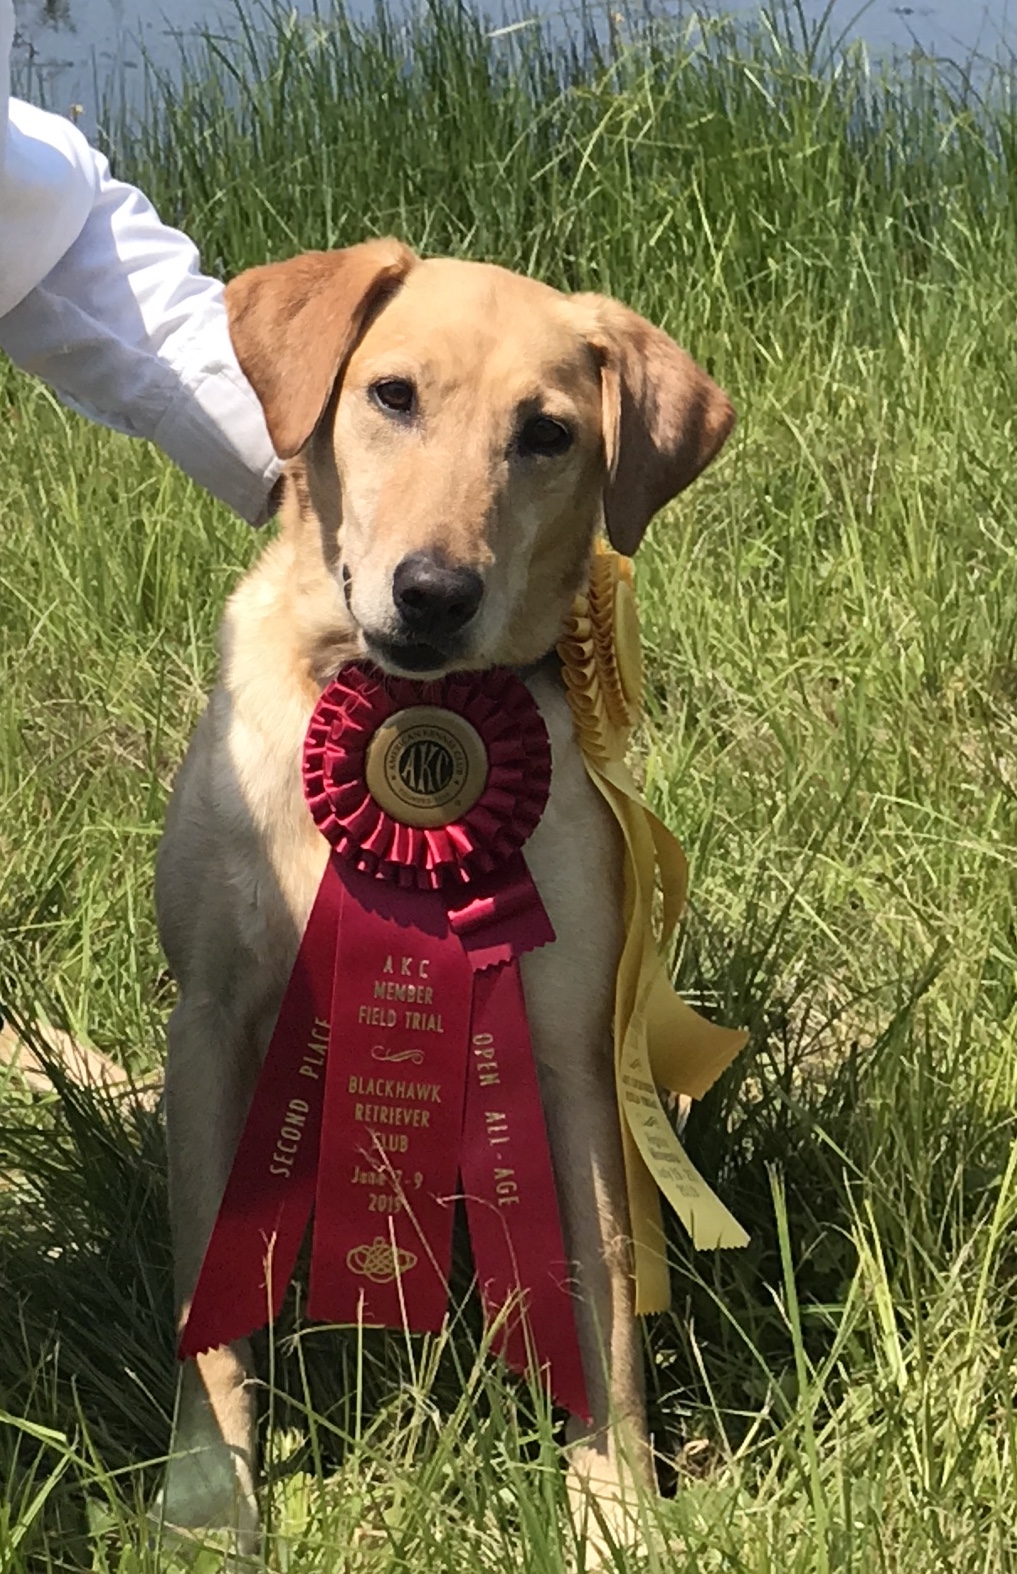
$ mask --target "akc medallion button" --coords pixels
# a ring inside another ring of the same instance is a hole
[[[367,749],[365,777],[368,790],[381,809],[401,823],[420,828],[439,828],[460,819],[483,795],[488,775],[487,753],[479,733],[462,715],[437,706],[411,706],[394,713],[378,728]]]

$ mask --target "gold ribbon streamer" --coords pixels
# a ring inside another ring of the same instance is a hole
[[[614,1018],[615,1068],[635,1259],[636,1311],[642,1314],[665,1309],[671,1300],[659,1192],[667,1198],[698,1248],[741,1247],[749,1236],[696,1171],[666,1116],[657,1088],[700,1098],[746,1043],[747,1034],[706,1022],[671,988],[654,933],[653,909],[658,877],[664,898],[660,942],[666,946],[684,907],[688,868],[681,845],[643,801],[624,759],[631,731],[641,711],[643,683],[639,627],[630,561],[597,542],[586,593],[577,596],[558,651],[586,770],[618,821],[625,843],[624,943],[618,969]]]

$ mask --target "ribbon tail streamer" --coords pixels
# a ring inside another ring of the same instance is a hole
[[[674,992],[668,980],[650,924],[657,866],[662,866],[664,888],[684,890],[685,860],[679,846],[643,803],[626,767],[620,762],[596,764],[587,760],[588,772],[616,817],[626,841],[626,936],[618,972],[615,1009],[616,1070],[636,1267],[636,1308],[641,1314],[665,1308],[670,1299],[662,1222],[654,1188],[664,1193],[698,1249],[745,1246],[749,1237],[696,1170],[670,1124],[660,1100],[658,1086],[700,1097],[744,1045],[747,1035],[706,1022]],[[665,923],[673,926],[678,910],[673,900],[665,911]]]
[[[185,1359],[248,1335],[278,1315],[294,1267],[313,1204],[323,1104],[332,986],[342,889],[330,858],[320,884],[283,999],[180,1338],[178,1358]]]
[[[314,1219],[308,1309],[313,1320],[405,1328],[414,1332],[438,1331],[446,1317],[458,1155],[466,1085],[472,973],[459,940],[450,933],[443,900],[437,892],[404,892],[343,866],[338,873],[345,893],[338,938],[331,1034]]]
[[[476,1273],[488,1323],[496,1326],[494,1345],[511,1369],[521,1374],[544,1365],[553,1397],[572,1413],[591,1419],[576,1328],[571,1271],[563,1241],[555,1182],[518,961],[519,956],[555,939],[554,931],[522,854],[517,854],[497,882],[476,884],[468,899],[450,902],[449,919],[474,970],[470,1035],[470,1059],[460,1165]]]
[[[518,963],[514,960],[505,966],[479,971],[474,978],[470,1073],[468,1079],[461,1167],[475,1267],[488,1322],[496,1326],[494,1345],[510,1368],[520,1373],[546,1364],[550,1391],[557,1402],[589,1422],[590,1413],[576,1328],[570,1269],[562,1236],[557,1196]]]

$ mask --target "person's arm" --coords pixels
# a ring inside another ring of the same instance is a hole
[[[229,338],[221,283],[202,274],[196,249],[183,234],[162,224],[146,197],[111,176],[107,163],[68,121],[14,100],[5,114],[9,51],[13,30],[11,0],[0,0],[0,346],[16,363],[46,380],[65,401],[100,423],[152,441],[192,477],[252,522],[261,522],[268,510],[269,494],[279,470],[256,397],[239,369]]]

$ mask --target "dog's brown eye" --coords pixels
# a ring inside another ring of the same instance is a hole
[[[379,405],[388,410],[399,413],[412,413],[415,401],[415,391],[412,383],[404,379],[388,378],[374,383],[371,388],[372,396]]]
[[[542,415],[534,417],[526,421],[519,434],[519,445],[522,452],[542,456],[550,456],[562,454],[572,445],[572,434],[566,426],[551,417]]]

